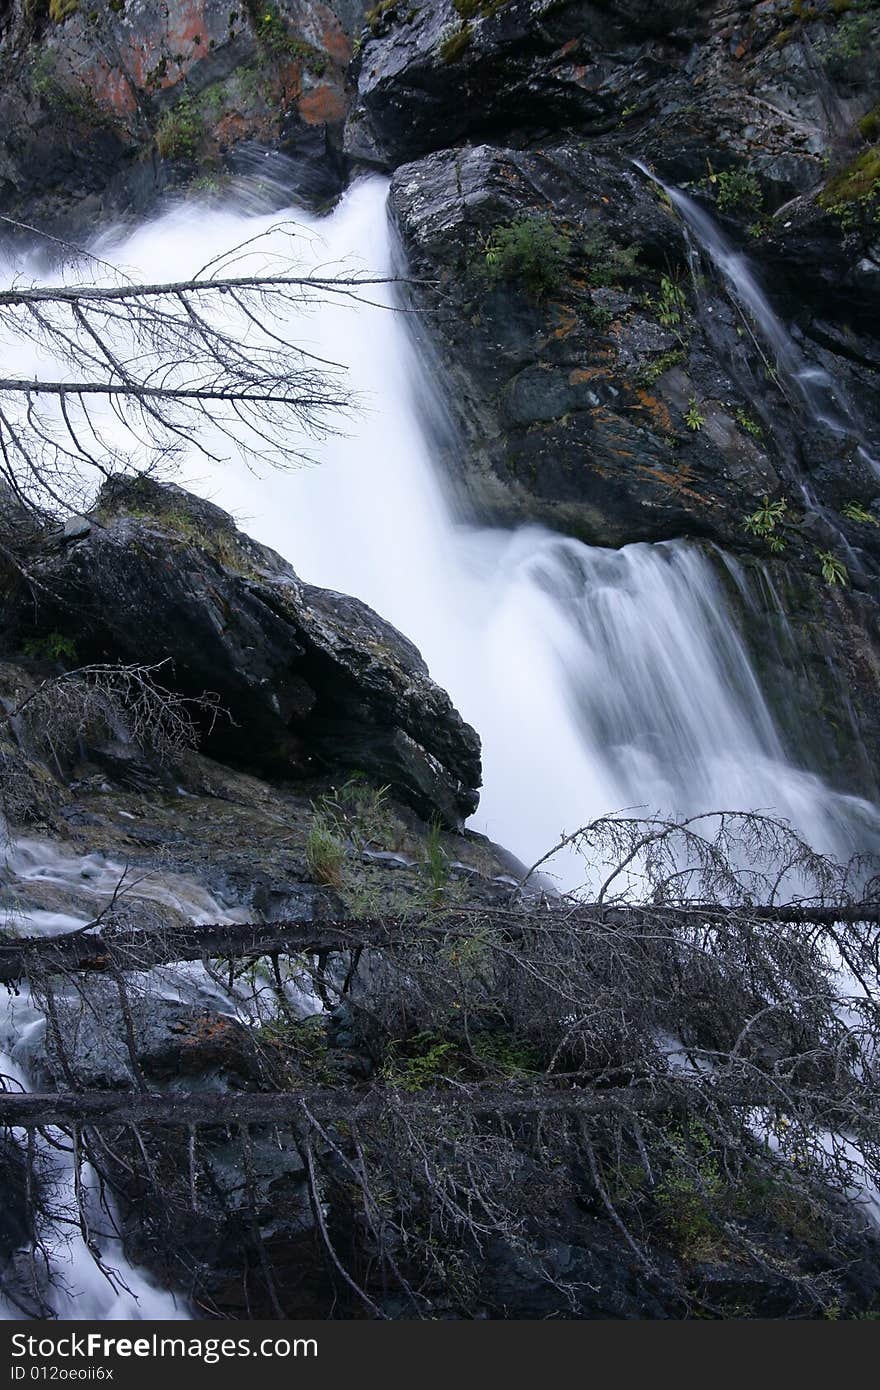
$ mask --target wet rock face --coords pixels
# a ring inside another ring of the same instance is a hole
[[[354,0],[282,0],[264,5],[238,0],[223,5],[193,0],[168,6],[155,0],[130,0],[123,6],[71,4],[57,20],[48,4],[16,2],[0,35],[5,77],[0,96],[0,189],[7,212],[26,214],[28,220],[61,222],[66,232],[94,217],[147,207],[167,186],[196,180],[202,192],[228,170],[239,171],[235,150],[256,142],[273,147],[293,160],[285,175],[292,190],[306,203],[322,207],[339,195],[345,179],[341,132],[349,103],[345,74],[351,57],[351,35],[359,30],[365,8]]]
[[[500,130],[534,136],[555,128],[575,126],[595,135],[616,126],[621,110],[638,102],[647,77],[661,61],[679,65],[684,36],[669,37],[672,31],[693,21],[701,7],[692,0],[667,0],[656,6],[639,3],[585,3],[581,0],[441,0],[426,6],[388,5],[378,7],[363,46],[358,77],[359,102],[349,122],[346,140],[350,153],[394,165],[465,138],[478,139]]]
[[[684,239],[676,219],[641,174],[568,141],[525,152],[487,146],[438,153],[398,170],[392,182],[391,207],[416,278],[440,281],[440,298],[421,292],[416,303],[425,310],[422,342],[441,359],[451,408],[462,428],[466,447],[450,449],[449,466],[477,515],[507,522],[538,520],[598,545],[690,535],[742,541],[741,519],[754,497],[775,488],[776,470],[758,425],[744,429],[754,408],[719,360],[696,321]],[[546,283],[531,285],[529,263],[507,255],[505,239],[518,227],[527,242],[551,222],[565,237],[552,282],[543,271],[541,246],[533,254]],[[737,341],[733,322],[727,338]]]
[[[206,747],[224,759],[280,777],[311,775],[325,767],[357,768],[387,783],[426,816],[436,812],[448,823],[457,823],[475,808],[480,777],[479,739],[432,680],[415,646],[361,601],[303,584],[279,555],[241,535],[225,512],[174,487],[119,480],[104,487],[88,534],[51,543],[36,563],[46,587],[64,601],[40,603],[32,638],[49,632],[68,633],[80,660],[172,661],[167,680],[186,694],[214,691],[229,714],[206,733]]]

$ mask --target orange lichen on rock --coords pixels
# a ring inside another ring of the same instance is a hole
[[[347,107],[345,96],[339,88],[328,83],[323,83],[304,93],[298,103],[300,115],[309,124],[318,124],[342,120],[345,116]]]

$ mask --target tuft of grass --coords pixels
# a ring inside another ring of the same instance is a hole
[[[204,119],[189,95],[185,94],[174,108],[165,111],[160,118],[155,137],[157,151],[161,158],[188,160],[195,158],[205,136]]]
[[[457,62],[469,47],[473,30],[469,23],[463,23],[460,28],[447,34],[441,39],[438,51],[442,62],[447,65]]]
[[[842,515],[849,520],[861,524],[869,524],[875,527],[880,526],[880,522],[874,514],[857,501],[845,503],[841,510]]]
[[[319,813],[314,816],[307,836],[305,849],[307,864],[316,881],[329,887],[340,888],[343,882],[342,870],[345,858],[345,847],[326,818]]]
[[[435,901],[441,897],[449,881],[449,865],[447,856],[442,843],[442,825],[436,816],[429,824],[425,842],[426,868],[432,895]]]

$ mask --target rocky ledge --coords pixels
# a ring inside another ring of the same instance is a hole
[[[107,482],[92,513],[36,542],[27,566],[35,602],[25,604],[15,584],[2,605],[7,648],[68,655],[68,665],[101,662],[164,664],[161,681],[194,700],[211,691],[221,710],[203,731],[204,749],[226,761],[280,778],[313,776],[324,769],[356,768],[386,784],[427,817],[435,813],[454,826],[475,809],[480,781],[480,741],[432,678],[413,644],[359,600],[303,583],[282,557],[240,533],[227,513],[177,487],[140,479]]]

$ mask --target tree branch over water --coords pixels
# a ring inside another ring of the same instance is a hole
[[[616,1234],[615,1259],[666,1308],[720,1310],[694,1280],[694,1261],[730,1262],[783,1286],[794,1310],[820,1310],[839,1297],[841,1273],[877,1244],[865,1231],[863,1198],[880,1180],[880,1014],[879,895],[871,863],[838,864],[812,851],[791,828],[764,816],[723,813],[680,821],[608,816],[565,839],[583,848],[605,896],[565,897],[532,887],[482,902],[438,890],[406,912],[279,922],[139,929],[135,887],[89,931],[49,940],[6,940],[0,949],[0,977],[11,984],[24,975],[53,1020],[49,1046],[60,1090],[0,1095],[0,1123],[15,1131],[68,1129],[105,1180],[121,1192],[165,1263],[181,1228],[202,1227],[230,1144],[246,1146],[249,1165],[298,1153],[297,1180],[272,1187],[273,1224],[288,1207],[295,1223],[306,1196],[315,1216],[314,1235],[345,1307],[379,1317],[388,1288],[420,1317],[450,1306],[473,1316],[482,1252],[502,1246],[538,1286],[548,1281],[578,1309],[577,1291],[563,1292],[552,1266],[553,1241],[592,1243],[604,1221]],[[152,966],[199,959],[231,1011],[183,1040],[185,1058],[203,1035],[210,1049],[220,1044],[238,1082],[221,1091],[156,1084],[140,1039],[153,1010]],[[84,1020],[126,1033],[132,1083],[112,1092],[87,1080],[92,1061],[76,1040]],[[252,1251],[285,1313],[284,1280],[267,1248]],[[325,1003],[318,1015],[292,1006],[309,989]],[[244,1204],[253,1228],[259,1203],[250,1177]],[[178,1279],[197,1291],[200,1274],[181,1262]]]
[[[73,266],[78,277],[93,273],[112,283],[68,283],[56,286],[14,285],[0,291],[0,333],[17,353],[34,352],[35,375],[8,373],[0,382],[0,477],[29,505],[62,510],[84,506],[97,480],[121,471],[165,473],[190,449],[215,462],[231,453],[251,463],[287,468],[310,460],[310,444],[342,429],[360,406],[348,383],[345,366],[308,347],[315,310],[329,302],[352,306],[373,303],[372,293],[398,279],[319,266],[314,273],[296,274],[292,260],[302,228],[282,223],[207,264],[191,279],[139,285],[88,253],[78,253]]]

